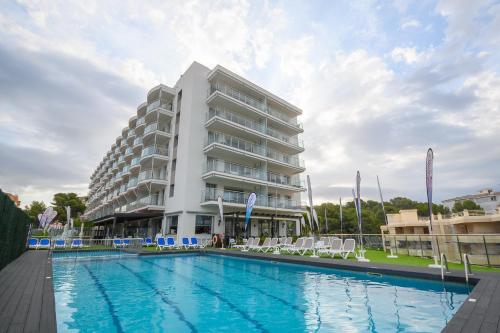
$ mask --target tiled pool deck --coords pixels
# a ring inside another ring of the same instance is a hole
[[[52,280],[52,265],[48,255],[48,251],[27,251],[16,260],[0,271],[0,332],[56,332],[55,304]],[[500,273],[475,273],[470,279],[471,283],[475,285],[468,299],[461,307],[442,332],[493,332],[500,333]],[[440,270],[427,268],[365,263],[351,261],[295,256],[264,254],[226,250],[207,249],[203,250],[153,252],[149,251],[141,251],[138,255],[165,255],[181,253],[213,253],[248,258],[343,269],[437,280],[441,279]],[[464,273],[459,271],[446,274],[446,281],[465,282]]]

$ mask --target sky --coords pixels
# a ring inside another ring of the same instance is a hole
[[[500,3],[486,0],[396,1],[100,1],[5,1],[0,1],[0,189],[19,194],[23,205],[35,200],[50,202],[55,192],[73,192],[86,195],[90,175],[152,87],[160,83],[172,86],[194,60],[211,68],[219,64],[241,75],[301,108],[304,131],[306,174],[310,175],[315,203],[350,197],[357,170],[361,172],[361,192],[364,199],[378,199],[376,175],[379,175],[385,198],[403,196],[425,201],[425,156],[429,146],[434,150],[434,197],[436,201],[455,196],[474,193],[484,187],[500,188]]]

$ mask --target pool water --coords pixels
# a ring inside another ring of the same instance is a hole
[[[58,332],[273,332],[440,332],[467,297],[467,289],[464,285],[431,281],[390,276],[380,276],[348,271],[212,255],[171,255],[143,257],[119,257],[109,260],[94,260],[54,261],[53,268]]]

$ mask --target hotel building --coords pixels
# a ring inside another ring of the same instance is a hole
[[[153,236],[157,233],[184,235],[223,233],[227,236],[243,236],[246,201],[250,193],[255,192],[257,197],[247,234],[254,236],[266,235],[273,236],[293,235],[300,233],[301,193],[305,188],[300,176],[305,171],[304,162],[298,157],[305,149],[298,135],[304,131],[296,118],[303,113],[300,109],[221,66],[211,69],[194,62],[172,88],[160,84],[148,92],[145,102],[138,106],[136,115],[131,117],[91,177],[85,219],[93,221],[95,237],[132,236],[140,237]],[[219,218],[217,200],[220,195],[223,199],[224,215],[223,221]]]
[[[479,190],[479,193],[448,199],[442,201],[443,205],[451,210],[454,208],[455,203],[459,202],[463,203],[465,200],[469,200],[480,206],[486,213],[494,213],[500,206],[500,192],[494,190],[490,188]]]

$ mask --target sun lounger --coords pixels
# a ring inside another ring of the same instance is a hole
[[[347,259],[350,253],[354,253],[355,249],[355,240],[353,239],[346,239],[344,242],[343,248],[342,249],[341,256],[345,259]]]
[[[312,238],[306,238],[304,241],[302,248],[299,251],[298,249],[298,253],[302,256],[308,251],[314,251],[314,239]]]
[[[190,239],[186,237],[182,237],[181,240],[181,246],[179,247],[186,249],[188,249],[190,245],[189,240]]]
[[[66,246],[65,240],[63,239],[56,239],[54,243],[54,248],[65,248]]]
[[[190,241],[189,247],[192,248],[197,248],[199,247],[198,240],[196,237],[192,237],[191,236]]]
[[[292,245],[293,239],[292,237],[287,237],[283,240],[284,241],[279,244],[278,245],[279,248],[284,248],[288,247]]]
[[[292,254],[301,250],[304,243],[305,238],[298,238],[296,242],[290,246],[289,247],[285,247],[283,250],[288,252],[288,253]]]
[[[265,253],[266,253],[271,250],[276,248],[278,245],[278,238],[272,238],[268,246],[263,245],[259,250]]]
[[[333,258],[338,254],[342,256],[342,251],[343,247],[342,240],[338,238],[331,239],[331,243],[329,247],[324,249],[320,249],[317,253],[324,254],[328,254],[332,256],[332,258]]]
[[[167,237],[167,241],[166,248],[173,249],[176,247],[175,240],[173,237]]]
[[[235,248],[240,249],[245,249],[249,241],[253,239],[251,238],[247,239],[249,240],[243,239],[243,244],[236,244],[231,247]]]
[[[156,247],[157,251],[159,249],[160,251],[164,249],[165,248],[167,248],[167,243],[166,245],[165,238],[163,237],[158,237],[157,240]]]
[[[30,238],[28,241],[28,247],[33,249],[37,249],[38,247],[39,242],[38,239],[34,238]]]
[[[147,247],[152,246],[154,245],[151,237],[147,237],[145,240],[144,245]]]
[[[257,252],[261,251],[262,248],[266,248],[270,245],[271,241],[271,238],[267,237],[264,241],[262,245],[254,245],[249,248],[252,250],[256,250]]]
[[[123,247],[128,247],[130,244],[130,239],[124,239],[123,242]]]
[[[113,239],[113,247],[116,248],[120,248],[124,246],[123,240],[121,239]]]
[[[41,238],[38,245],[38,249],[43,248],[47,249],[50,248],[50,239],[46,238],[42,238],[42,240]]]
[[[71,243],[71,248],[82,248],[83,246],[83,244],[82,239],[73,239]]]

